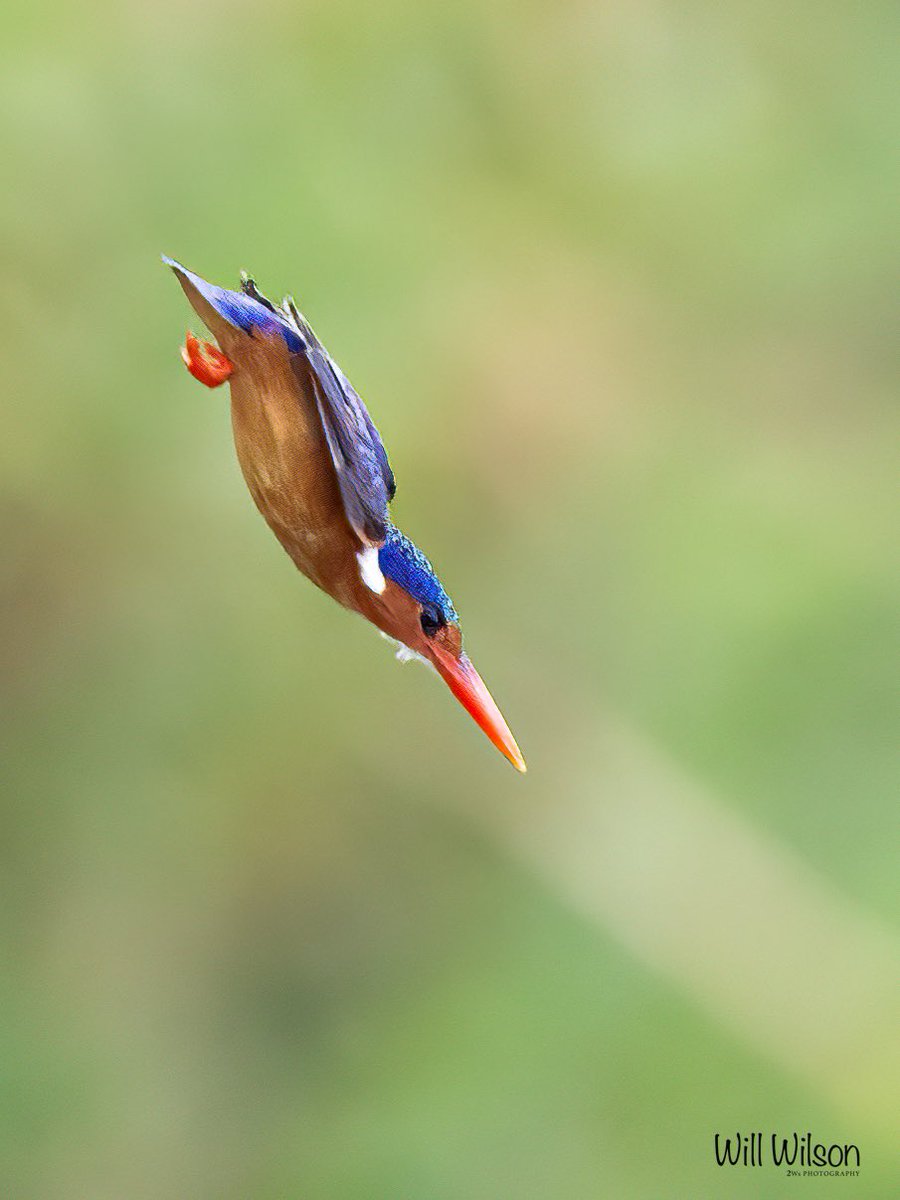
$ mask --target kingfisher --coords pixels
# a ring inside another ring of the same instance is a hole
[[[259,291],[254,280],[244,272],[237,292],[213,285],[165,255],[162,262],[172,268],[192,307],[219,345],[201,340],[188,330],[180,355],[190,375],[211,389],[229,382],[233,436],[241,471],[256,506],[293,562],[314,584],[346,608],[361,615],[398,646],[398,659],[420,659],[434,668],[490,740],[519,772],[526,772],[526,763],[500,710],[464,650],[458,614],[426,556],[390,520],[389,505],[395,494],[395,481],[381,437],[361,399],[289,296],[277,307]]]

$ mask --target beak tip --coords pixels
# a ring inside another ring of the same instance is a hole
[[[527,765],[503,716],[482,680],[466,655],[454,657],[447,653],[434,652],[432,661],[457,699],[473,718],[494,745],[518,772],[524,775],[527,771]]]
[[[528,769],[526,762],[516,742],[510,735],[510,742],[501,747],[498,747],[513,767],[521,774],[526,774]]]

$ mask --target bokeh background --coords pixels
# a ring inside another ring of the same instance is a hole
[[[456,1200],[791,1196],[801,1189],[857,1198],[897,1194],[896,766],[891,557],[896,380],[896,10],[884,3],[581,3],[83,3],[35,0],[3,6],[0,70],[3,658],[0,1033],[0,1193],[15,1199]],[[299,577],[253,508],[233,458],[226,396],[196,386],[177,356],[190,313],[160,251],[225,284],[246,266],[270,294],[291,290],[375,414],[400,482],[394,517],[430,554],[463,616],[470,651],[508,716],[531,766],[518,778],[429,674],[395,664],[383,642]],[[775,1169],[716,1168],[714,1132],[804,1130],[861,1148],[859,1180],[793,1181]]]

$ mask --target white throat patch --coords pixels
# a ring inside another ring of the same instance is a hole
[[[379,631],[381,637],[390,643],[395,647],[395,656],[398,662],[404,663],[413,661],[417,661],[436,673],[434,666],[431,662],[416,651],[412,649],[405,644],[391,637],[382,631]]]

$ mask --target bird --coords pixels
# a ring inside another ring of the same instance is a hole
[[[381,438],[363,402],[289,295],[277,307],[260,292],[253,278],[243,271],[238,291],[216,286],[164,254],[162,262],[173,270],[192,308],[219,345],[199,339],[188,329],[180,354],[190,375],[210,389],[229,383],[233,434],[239,465],[254,503],[286,552],[303,574],[345,608],[361,615],[396,645],[399,660],[420,659],[434,669],[493,744],[520,773],[527,765],[498,706],[465,652],[457,611],[427,557],[391,520],[389,506],[395,495],[395,479]]]

